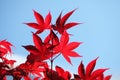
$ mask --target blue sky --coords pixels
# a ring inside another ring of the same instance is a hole
[[[44,16],[50,11],[53,17],[52,23],[54,23],[60,12],[63,11],[63,15],[64,14],[76,8],[78,8],[75,12],[69,19],[68,21],[73,21],[85,23],[69,30],[70,34],[71,33],[75,35],[71,38],[71,41],[80,41],[85,43],[80,46],[80,47],[75,50],[79,53],[79,54],[83,56],[83,58],[78,58],[74,59],[72,58],[73,65],[72,66],[66,62],[65,61],[61,55],[54,63],[54,65],[58,65],[61,66],[67,70],[69,70],[73,73],[77,73],[77,67],[82,59],[86,66],[86,64],[93,59],[94,59],[99,56],[99,57],[96,68],[102,68],[100,67],[106,68],[106,67],[111,69],[107,71],[106,70],[106,74],[112,74],[113,76],[111,80],[120,80],[120,64],[119,60],[120,54],[120,46],[119,48],[120,42],[120,23],[119,25],[120,17],[120,0],[53,0],[4,0],[0,0],[0,40],[2,39],[6,39],[12,43],[14,44],[15,48],[13,48],[13,51],[17,57],[21,57],[22,58],[17,61],[20,61],[28,55],[27,51],[21,47],[22,45],[33,44],[32,41],[31,31],[34,31],[34,29],[30,28],[23,24],[25,22],[34,22],[35,20],[32,10],[36,10]]]

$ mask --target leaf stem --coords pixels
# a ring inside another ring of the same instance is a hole
[[[51,60],[51,80],[52,80],[53,74],[53,60]]]
[[[53,58],[53,61],[62,54],[60,52],[58,55]]]
[[[52,47],[51,52],[52,50],[51,55],[51,61],[50,59],[51,63],[51,80],[52,80],[53,74],[53,39],[52,35],[49,36],[52,38],[51,41]]]

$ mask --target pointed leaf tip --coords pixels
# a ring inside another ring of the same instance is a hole
[[[37,12],[38,11],[33,10],[35,18],[39,25],[43,25],[44,23],[44,19],[42,15]]]
[[[37,29],[39,29],[39,25],[36,23],[23,23],[25,24],[32,28]]]
[[[109,69],[110,68],[107,68],[103,69],[98,69],[96,70],[92,73],[90,78],[92,78],[89,80],[94,80],[95,79],[99,76],[103,74],[105,71]]]
[[[78,67],[78,73],[80,77],[84,79],[85,75],[84,63],[83,65],[82,60],[80,64]]]
[[[96,62],[98,58],[97,56],[97,58],[93,60],[87,65],[86,70],[86,75],[89,76],[90,76],[94,68],[95,68]]]
[[[65,24],[67,20],[72,14],[76,9],[73,10],[65,14],[62,18],[60,23],[63,25]]]
[[[104,80],[110,80],[112,76],[113,75],[110,75],[106,76]]]
[[[47,26],[51,23],[51,21],[52,17],[50,12],[46,15],[45,22]]]

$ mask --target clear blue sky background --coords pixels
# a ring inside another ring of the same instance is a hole
[[[53,17],[52,23],[53,22],[54,23],[60,12],[63,11],[63,15],[64,14],[76,8],[78,8],[74,14],[69,18],[69,21],[73,21],[80,22],[85,23],[76,27],[69,30],[69,32],[74,34],[74,35],[71,39],[71,41],[81,41],[85,43],[75,50],[84,57],[80,58],[72,59],[73,64],[72,66],[65,61],[61,56],[54,62],[54,65],[58,65],[61,66],[67,70],[71,71],[72,73],[76,73],[77,71],[77,67],[82,59],[86,66],[86,64],[93,59],[94,59],[99,56],[99,57],[96,68],[111,68],[104,74],[112,74],[113,76],[111,80],[120,80],[120,61],[119,63],[120,57],[120,7],[120,0],[0,0],[0,40],[2,39],[6,39],[11,42],[17,47],[13,49],[13,52],[17,55],[22,57],[26,57],[28,54],[28,52],[20,46],[34,43],[32,41],[31,31],[34,31],[34,29],[30,28],[23,24],[21,23],[28,22],[34,22],[35,20],[34,16],[33,15],[33,9],[38,11],[39,12],[45,16],[50,10]]]

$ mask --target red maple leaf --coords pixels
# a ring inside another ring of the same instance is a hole
[[[81,57],[77,52],[73,51],[73,50],[79,46],[79,45],[83,43],[81,42],[72,42],[68,43],[69,39],[69,34],[65,31],[62,36],[61,36],[59,45],[54,48],[54,51],[58,53],[60,52],[66,60],[68,62],[71,64],[72,64],[70,58],[71,57]]]
[[[85,80],[97,80],[95,79],[99,80],[98,77],[99,79],[102,74],[103,76],[104,71],[108,70],[108,68],[101,69],[103,68],[95,70],[94,69],[94,68],[96,64],[96,60],[99,58],[97,58],[93,60],[87,65],[86,70],[82,62],[81,63],[78,68],[78,74],[80,74],[76,76],[80,76],[76,79],[78,80],[82,80],[80,79]],[[100,80],[102,80],[101,78]],[[104,79],[103,78],[103,80],[104,80]],[[109,80],[109,79],[108,78],[108,80]],[[93,71],[93,70],[94,70],[94,71]]]
[[[44,62],[37,62],[31,63],[28,62],[24,63],[17,67],[16,70],[18,69],[19,72],[20,70],[21,76],[26,76],[28,74],[32,74],[33,76],[37,76],[38,78],[38,76],[41,77],[42,77],[41,72],[45,71],[44,70],[44,65],[46,65],[46,63]],[[24,73],[23,74],[23,72],[24,72]]]
[[[37,32],[36,33],[38,34],[42,32],[46,29],[51,29],[51,22],[52,18],[50,12],[46,15],[45,19],[44,20],[43,16],[36,11],[34,9],[34,15],[37,22],[37,23],[32,22],[30,23],[24,23],[27,25],[35,29],[37,29]]]
[[[8,54],[12,55],[10,54],[12,54],[11,47],[12,46],[13,46],[11,43],[5,40],[1,40],[0,43],[0,57],[2,57]]]
[[[30,56],[29,54],[27,58],[29,62],[36,61],[42,61],[48,59],[54,55],[50,55],[54,52],[50,51],[52,50],[52,47],[53,45],[49,43],[49,40],[49,38],[45,40],[46,41],[44,43],[41,38],[36,34],[33,33],[33,37],[34,47],[33,45],[23,46],[24,48],[30,52]],[[55,42],[56,43],[56,41],[55,41],[56,39],[55,37],[55,40],[53,39]],[[50,33],[52,34],[54,33]],[[48,40],[47,42],[46,40],[47,40]],[[55,35],[53,35],[53,36],[54,36]],[[58,39],[57,40],[58,42]]]
[[[55,68],[58,73],[58,75],[64,79],[65,80],[70,80],[71,76],[70,72],[66,71],[60,67],[58,66],[55,67]]]
[[[81,23],[74,22],[66,23],[66,22],[68,19],[76,9],[75,9],[71,11],[66,14],[62,17],[61,16],[62,13],[60,14],[56,21],[56,24],[54,25],[52,25],[54,30],[56,30],[61,34],[68,29],[77,25]]]

